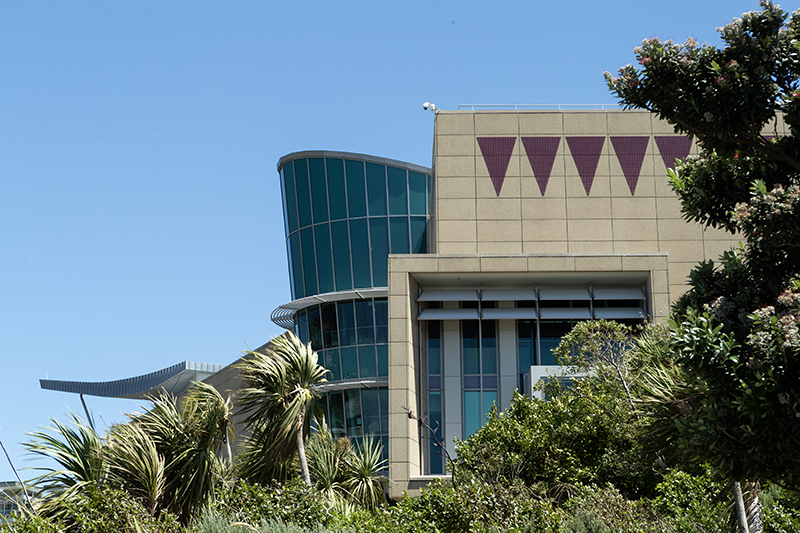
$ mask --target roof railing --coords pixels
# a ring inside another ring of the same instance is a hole
[[[460,104],[457,110],[514,110],[537,109],[555,109],[559,110],[572,109],[620,109],[620,104]]]

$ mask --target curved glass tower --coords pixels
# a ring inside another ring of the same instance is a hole
[[[310,342],[320,355],[320,363],[331,372],[324,399],[327,421],[335,436],[357,439],[368,434],[382,437],[385,455],[388,448],[388,346],[387,259],[389,254],[427,253],[431,176],[430,169],[407,163],[360,154],[306,150],[280,158],[278,169],[280,175],[292,300],[272,312],[272,321],[285,328],[294,330],[304,342]]]

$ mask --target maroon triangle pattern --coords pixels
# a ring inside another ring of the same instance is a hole
[[[589,195],[596,172],[599,160],[604,143],[606,137],[592,136],[584,137],[566,137],[575,164],[587,195]]]
[[[556,155],[558,147],[560,143],[560,137],[522,137],[522,142],[524,147],[542,196],[544,196]]]
[[[612,136],[611,141],[632,195],[634,195],[640,174],[642,165],[649,140],[649,137],[635,136]]]
[[[692,141],[691,137],[681,136],[656,136],[655,140],[661,154],[662,160],[667,168],[674,168],[676,159],[683,159],[688,156],[691,148]]]
[[[478,137],[477,139],[497,196],[499,196],[503,184],[510,160],[516,141],[516,137]]]

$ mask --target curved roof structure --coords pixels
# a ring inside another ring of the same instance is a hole
[[[201,381],[222,369],[227,365],[185,361],[169,367],[150,373],[120,380],[101,382],[62,381],[58,380],[40,379],[40,385],[42,389],[103,397],[136,399],[144,399],[164,391],[177,396],[184,392],[194,381]]]

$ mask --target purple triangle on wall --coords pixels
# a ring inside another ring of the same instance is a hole
[[[560,141],[560,137],[522,137],[522,142],[526,152],[541,193],[544,196]]]
[[[499,196],[516,141],[516,137],[478,137],[477,139],[497,196]]]
[[[639,136],[612,136],[611,141],[632,195],[634,194],[641,170],[643,161],[649,140],[649,137]]]
[[[593,136],[587,137],[568,137],[566,138],[580,177],[587,195],[589,195],[605,139],[605,137]]]
[[[688,156],[691,148],[692,141],[691,137],[683,136],[656,136],[655,139],[664,163],[667,168],[674,168],[676,159],[683,159]]]

